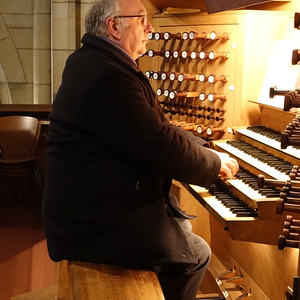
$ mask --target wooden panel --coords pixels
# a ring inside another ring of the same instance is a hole
[[[198,1],[192,0],[184,0],[186,1],[178,0],[150,0],[155,6],[161,9],[169,7],[194,8],[199,8],[205,11],[206,11],[206,5],[204,0],[196,0]]]
[[[227,127],[228,122],[226,120],[232,120],[234,112],[233,99],[235,96],[235,91],[230,88],[236,84],[236,58],[237,52],[233,44],[238,38],[237,24],[238,20],[237,16],[225,16],[221,19],[214,16],[200,15],[182,15],[179,17],[158,17],[152,20],[155,30],[162,32],[168,31],[172,33],[193,31],[198,32],[205,32],[209,33],[212,31],[219,33],[227,32],[230,36],[230,40],[226,41],[207,41],[202,43],[199,41],[193,41],[171,40],[166,42],[160,41],[151,41],[148,49],[161,50],[180,51],[185,50],[190,51],[213,51],[217,53],[226,53],[229,58],[225,60],[210,61],[183,59],[165,59],[160,57],[150,58],[144,56],[140,61],[140,65],[142,70],[164,71],[168,72],[201,73],[207,75],[224,75],[228,78],[226,83],[221,83],[209,84],[208,82],[192,81],[185,81],[181,82],[167,80],[163,82],[151,80],[152,85],[155,91],[158,87],[162,89],[190,91],[198,91],[220,95],[225,95],[227,100],[216,100],[210,103],[208,100],[202,101],[198,98],[179,99],[178,102],[188,105],[207,107],[211,109],[224,109],[226,113],[215,114],[198,111],[197,113],[214,116],[225,118],[225,122],[213,120],[202,119],[194,117],[167,114],[167,118],[174,120],[189,122],[204,126],[221,127]],[[185,113],[190,112],[188,108],[184,108]],[[164,101],[164,96],[160,96],[160,101]],[[193,113],[197,112],[194,109]]]
[[[0,104],[0,116],[21,115],[25,115],[29,116],[34,117],[40,120],[48,120],[49,113],[50,113],[52,109],[52,105],[50,104],[38,105],[24,104],[14,104],[16,105],[10,104]]]
[[[258,100],[262,92],[268,87],[265,78],[269,70],[271,62],[269,57],[276,45],[274,41],[288,39],[287,32],[292,30],[292,17],[287,12],[241,11],[228,11],[209,15],[205,13],[195,14],[185,14],[173,16],[157,15],[152,21],[155,31],[177,33],[192,31],[209,33],[213,31],[218,33],[229,32],[230,39],[224,42],[216,41],[185,41],[179,40],[161,41],[150,41],[148,48],[156,51],[165,50],[209,51],[226,52],[229,58],[222,62],[216,62],[185,59],[168,59],[160,57],[150,58],[144,55],[139,61],[141,70],[197,73],[226,75],[227,83],[211,85],[197,81],[172,81],[150,80],[155,91],[157,88],[195,91],[222,93],[226,96],[227,101],[216,100],[215,102],[201,101],[196,98],[187,98],[179,101],[189,106],[190,105],[224,109],[226,113],[218,115],[225,118],[224,122],[198,118],[194,116],[167,115],[168,119],[189,122],[199,125],[224,128],[225,136],[219,134],[212,137],[213,139],[233,137],[226,131],[232,127],[251,124],[257,125],[267,119],[261,112],[260,107],[253,102]],[[208,115],[205,111],[192,111],[187,108],[186,112]],[[269,37],[261,39],[260,43],[256,43],[258,36]],[[160,96],[160,101],[164,101],[166,97]],[[200,137],[207,137],[203,133]],[[289,26],[291,30],[286,30]]]
[[[140,300],[148,299],[155,300],[163,300],[164,298],[159,282],[155,273],[148,271],[130,269],[119,266],[78,262],[70,262],[70,277],[72,285],[74,300],[113,300],[118,299],[129,300],[133,299]]]
[[[210,13],[236,8],[247,7],[257,4],[268,3],[266,4],[271,4],[279,2],[290,2],[290,0],[221,0],[196,0],[198,1],[192,0],[184,0],[186,1],[178,0],[149,0],[158,8],[163,9],[168,7],[187,8],[198,8],[203,11],[207,11]]]
[[[205,0],[207,8],[208,13],[213,13],[232,9],[243,8],[255,5],[264,3],[273,2],[272,0],[217,0],[219,1],[211,0]]]
[[[261,113],[261,122],[260,124],[264,126],[280,132],[284,131],[287,125],[296,117],[296,113],[290,112],[285,112],[281,109],[276,108],[266,105],[260,104],[258,103]]]
[[[70,272],[70,266],[68,260],[64,260],[60,262],[59,261],[58,266],[59,270],[58,275],[57,295],[57,300],[73,300],[73,292],[71,283]]]
[[[244,282],[243,286],[252,290],[252,298],[256,300],[280,300],[285,299],[285,292],[288,286],[292,286],[292,278],[297,275],[298,250],[294,249],[287,249],[284,251],[279,251],[277,246],[235,240],[231,235],[231,230],[239,230],[241,235],[249,234],[261,236],[271,229],[274,224],[277,229],[273,231],[273,239],[276,238],[275,231],[280,232],[280,226],[283,226],[284,217],[276,223],[267,223],[259,229],[255,226],[246,228],[241,224],[238,224],[236,228],[230,228],[226,231],[223,226],[211,215],[205,209],[194,197],[190,195],[180,183],[176,182],[180,188],[181,202],[181,207],[186,211],[198,216],[198,218],[191,221],[193,225],[193,232],[203,237],[209,243],[212,250],[217,259],[212,259],[212,266],[218,274],[235,266],[242,271]],[[263,233],[265,227],[267,230]]]

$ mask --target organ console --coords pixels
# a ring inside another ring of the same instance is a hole
[[[155,30],[168,35],[165,39],[160,35],[158,40],[152,39],[150,47],[160,54],[143,57],[143,63],[148,70],[157,70],[159,81],[151,81],[159,98],[164,111],[171,123],[207,140],[212,148],[224,152],[237,159],[240,166],[239,171],[233,179],[220,178],[209,188],[174,181],[173,189],[178,195],[183,209],[200,217],[192,222],[194,231],[204,237],[209,243],[213,252],[208,275],[204,282],[215,282],[224,299],[282,300],[296,271],[293,267],[283,275],[279,267],[285,259],[289,265],[293,265],[291,252],[279,252],[276,246],[282,229],[282,223],[288,213],[294,213],[300,220],[300,175],[297,167],[300,163],[300,149],[299,140],[300,122],[292,108],[300,107],[298,90],[278,90],[274,85],[269,92],[270,98],[283,95],[285,104],[284,109],[271,108],[273,99],[269,101],[270,105],[263,105],[253,100],[258,99],[270,62],[261,58],[261,54],[273,51],[274,43],[266,38],[261,41],[262,46],[257,44],[257,36],[261,35],[282,38],[282,24],[290,24],[290,15],[274,15],[267,13],[255,14],[255,12],[237,11],[221,17],[213,15],[158,16],[152,20]],[[296,240],[294,232],[285,239],[286,245]],[[156,71],[148,71],[151,79]],[[249,45],[256,45],[250,51]],[[234,294],[234,288],[238,294]]]

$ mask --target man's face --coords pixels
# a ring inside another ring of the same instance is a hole
[[[146,45],[148,41],[148,34],[153,31],[153,27],[147,20],[147,13],[145,8],[142,3],[138,0],[120,0],[120,16],[128,16],[145,15],[145,17],[132,17],[118,18],[120,35],[120,46],[126,50],[131,57],[135,60],[146,52]]]

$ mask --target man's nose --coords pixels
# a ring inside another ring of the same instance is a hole
[[[145,32],[150,33],[154,32],[154,29],[151,23],[149,22],[151,21],[148,21],[146,27],[145,28]]]

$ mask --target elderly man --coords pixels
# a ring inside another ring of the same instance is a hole
[[[208,186],[215,181],[218,175],[233,177],[239,168],[236,161],[228,156],[210,150],[203,140],[171,125],[164,117],[161,108],[148,80],[138,68],[135,60],[146,51],[147,37],[154,29],[147,19],[147,12],[140,0],[97,0],[86,16],[86,33],[81,40],[83,45],[68,58],[50,118],[50,129],[47,146],[48,152],[48,165],[42,212],[50,256],[55,262],[64,259],[123,265],[141,268],[151,268],[156,271],[166,299],[179,300],[190,300],[194,298],[210,258],[210,249],[204,240],[192,233],[188,215],[181,211],[175,199],[169,192],[172,179],[204,186]]]

